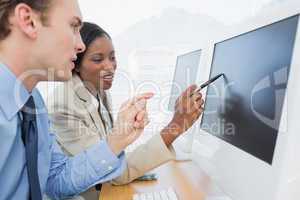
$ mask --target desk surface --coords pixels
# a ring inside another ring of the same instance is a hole
[[[173,187],[177,194],[179,200],[204,200],[208,196],[215,195],[219,195],[220,191],[216,190],[211,181],[209,177],[201,170],[197,164],[192,161],[180,162],[172,161],[152,171],[158,174],[158,181],[137,181],[124,186],[112,186],[109,184],[104,184],[101,191],[100,200],[132,200],[132,196],[136,193],[151,192],[163,189],[167,189],[169,186]]]

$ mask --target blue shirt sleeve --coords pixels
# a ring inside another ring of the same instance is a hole
[[[118,157],[113,153],[106,142],[102,140],[97,144],[77,155],[73,157],[68,157],[63,153],[55,140],[55,136],[51,133],[51,140],[52,142],[50,146],[51,154],[51,159],[50,170],[47,182],[46,193],[51,199],[58,199],[69,198],[85,191],[96,184],[109,181],[121,175],[125,169],[126,164],[124,151]]]

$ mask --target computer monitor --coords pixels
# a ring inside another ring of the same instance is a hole
[[[214,85],[208,87],[206,102],[205,107],[205,112],[202,119],[201,128],[208,132],[270,164],[272,163],[278,132],[286,90],[291,64],[296,32],[299,18],[298,16],[291,17],[251,32],[243,34],[216,44],[214,54],[211,71],[211,77],[224,72],[225,77],[216,81]]]
[[[198,68],[199,66],[201,54],[201,50],[196,50],[177,57],[177,62],[176,64],[174,76],[172,84],[171,92],[168,109],[171,111],[174,111],[175,102],[182,92],[189,86],[196,83],[197,78]]]
[[[225,73],[225,77],[216,81],[214,85],[210,86],[205,93],[205,112],[199,122],[193,145],[193,157],[225,194],[233,200],[251,200],[255,199],[264,200],[297,200],[300,196],[300,161],[299,157],[300,147],[300,122],[299,118],[300,104],[300,50],[299,21],[300,5],[296,2],[297,6],[291,6],[279,8],[238,27],[233,27],[230,33],[226,33],[218,39],[208,44],[207,48],[203,48],[204,52],[208,51],[202,59],[210,61],[200,66],[201,71],[211,71],[206,74],[200,73],[199,79],[204,80],[219,73]]]

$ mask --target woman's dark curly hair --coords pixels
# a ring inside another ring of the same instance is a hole
[[[80,32],[83,42],[86,45],[86,51],[94,40],[100,37],[104,37],[105,36],[111,39],[110,35],[107,32],[97,25],[92,23],[86,22],[85,23],[84,21],[83,26]],[[82,53],[77,54],[77,59],[75,62],[75,68],[73,71],[73,72],[78,71],[85,53],[86,52],[82,52]]]

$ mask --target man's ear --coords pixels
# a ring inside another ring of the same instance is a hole
[[[19,3],[15,8],[14,12],[15,16],[14,15],[16,24],[19,28],[21,32],[22,32],[28,37],[32,39],[35,39],[37,36],[38,29],[37,31],[39,20],[39,16],[31,7],[24,3]]]

